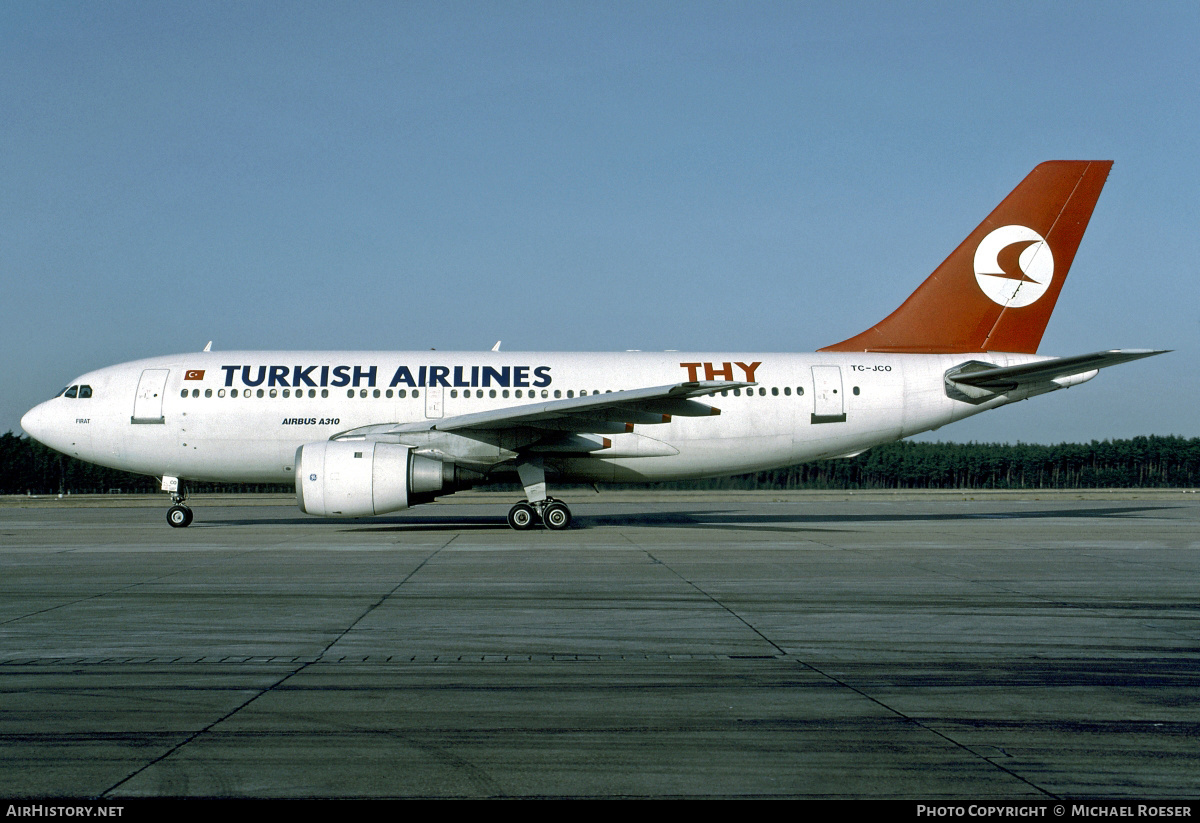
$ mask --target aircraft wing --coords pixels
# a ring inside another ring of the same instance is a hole
[[[947,377],[957,383],[995,391],[1011,390],[1023,385],[1048,382],[1059,378],[1081,374],[1098,369],[1164,353],[1170,350],[1126,349],[1104,351],[1087,354],[1056,358],[1014,366],[970,369],[949,373]]]
[[[558,432],[603,434],[630,431],[632,424],[668,423],[672,416],[702,417],[720,414],[720,409],[691,399],[713,393],[756,385],[751,382],[723,381],[691,381],[663,386],[593,394],[574,398],[540,401],[498,409],[408,423],[373,425],[341,433],[337,438],[429,432],[491,431],[521,427],[544,429]]]

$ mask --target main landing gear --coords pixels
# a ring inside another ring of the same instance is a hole
[[[545,527],[552,530],[564,530],[570,527],[572,516],[570,510],[565,503],[547,496],[546,491],[544,463],[541,458],[529,458],[518,462],[516,468],[529,502],[519,502],[510,509],[507,520],[510,527],[516,530],[527,530],[533,528],[540,520]]]
[[[508,514],[508,523],[514,530],[528,530],[534,527],[540,519],[545,527],[552,530],[564,530],[570,527],[572,516],[570,510],[566,504],[553,498],[547,498],[536,503],[519,502],[512,507]]]
[[[193,514],[191,509],[183,504],[186,499],[186,492],[181,489],[178,477],[163,476],[161,489],[171,494],[173,505],[169,508],[166,518],[170,526],[177,528],[183,528],[189,526],[193,520]]]

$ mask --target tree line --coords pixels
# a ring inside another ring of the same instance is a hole
[[[1128,439],[1051,445],[1017,444],[895,442],[878,446],[854,458],[821,461],[725,478],[646,484],[653,487],[672,489],[796,490],[943,489],[1018,489],[1200,487],[1200,439],[1171,436],[1145,436]],[[0,436],[0,494],[111,493],[146,493],[159,491],[158,479],[96,466],[61,454],[29,438],[8,433]],[[187,483],[190,492],[291,492],[291,485]]]
[[[17,436],[10,431],[0,437],[0,494],[9,495],[68,493],[72,494],[123,493],[148,493],[160,491],[160,479],[94,465],[62,454],[26,436]],[[197,483],[188,482],[188,490],[194,492],[230,491],[237,492],[292,491],[291,486]]]
[[[1055,444],[935,443],[901,441],[878,446],[854,458],[820,461],[728,478],[715,478],[690,484],[658,484],[668,488],[840,490],[901,489],[1063,489],[1086,488],[1179,488],[1200,486],[1200,439],[1174,436],[1145,436],[1128,439]]]

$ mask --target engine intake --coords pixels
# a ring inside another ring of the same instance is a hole
[[[355,517],[376,515],[400,510],[470,486],[481,475],[458,467],[455,463],[417,454],[411,446],[363,441],[323,441],[304,445],[297,450],[295,462],[295,482],[298,505],[303,512],[314,515]]]

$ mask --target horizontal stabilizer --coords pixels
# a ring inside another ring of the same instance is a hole
[[[1054,358],[1008,367],[990,367],[986,364],[975,362],[961,366],[947,374],[947,379],[955,383],[995,391],[1007,391],[1025,385],[1049,382],[1059,378],[1076,375],[1106,367],[1164,353],[1170,350],[1127,349],[1105,351],[1067,357]]]

